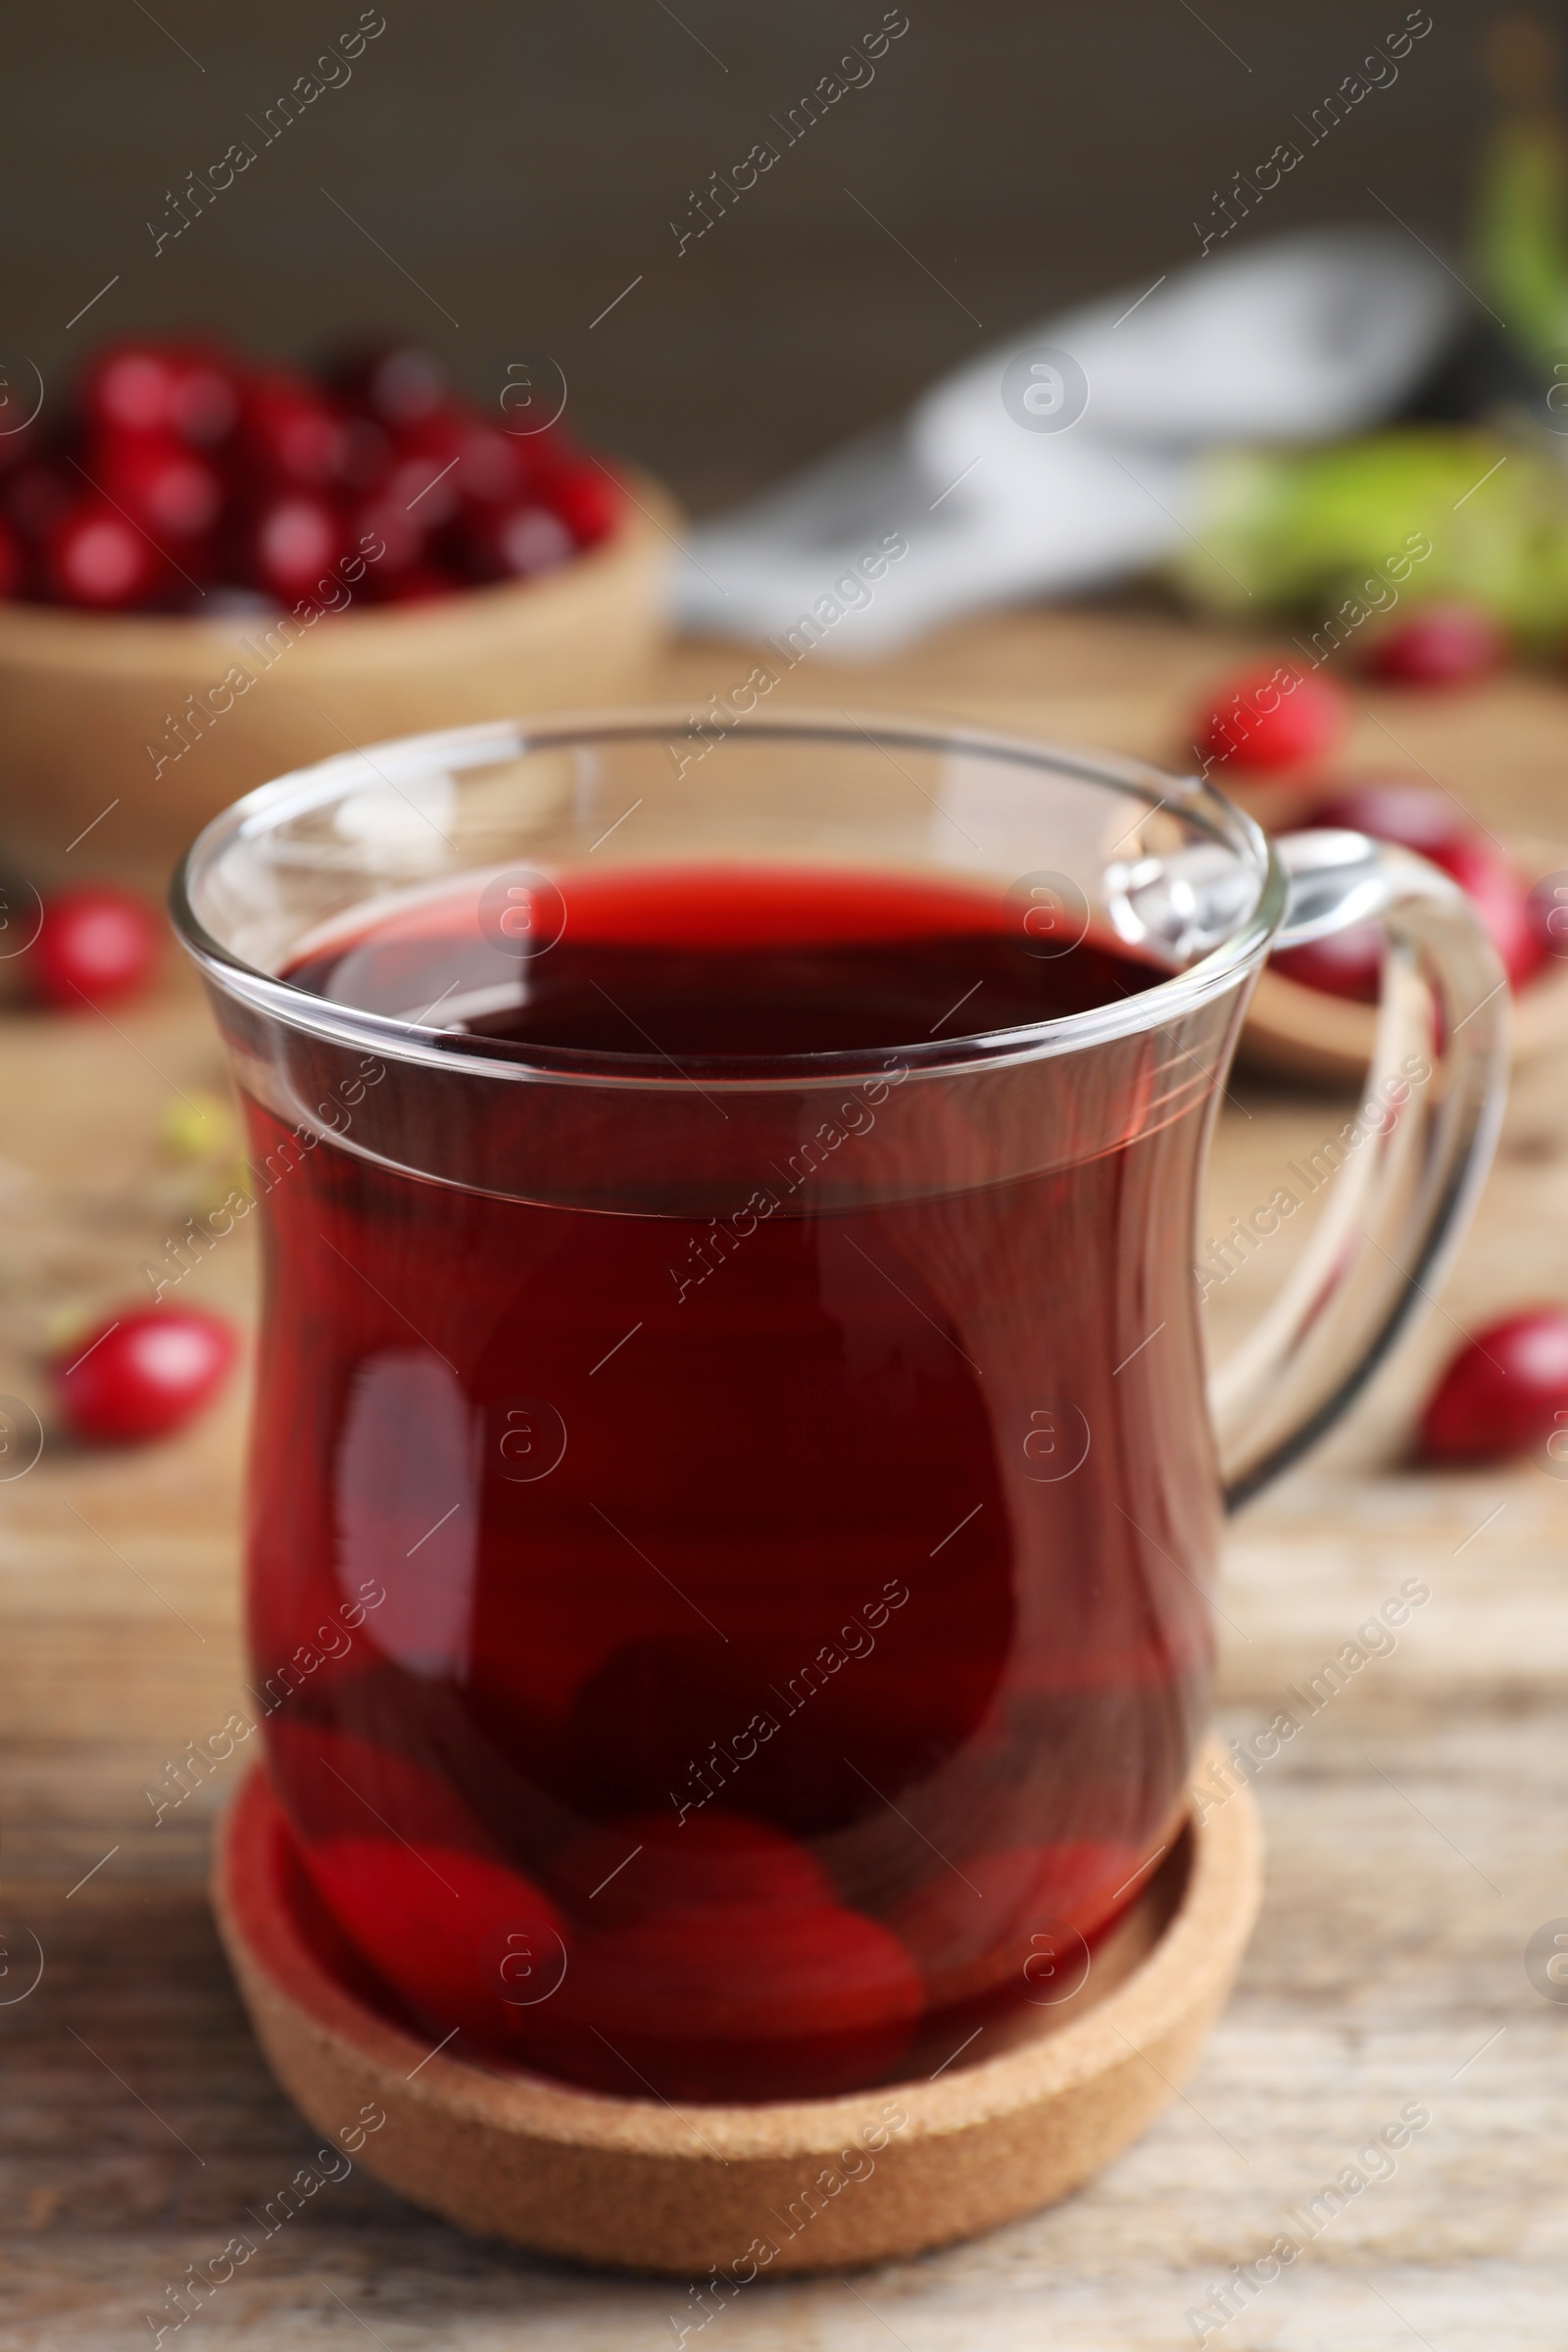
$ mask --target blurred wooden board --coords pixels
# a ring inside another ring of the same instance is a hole
[[[1568,2157],[1561,2134],[1568,2016],[1532,1989],[1522,1959],[1531,1933],[1568,1911],[1568,1490],[1531,1467],[1438,1478],[1402,1464],[1411,1405],[1461,1327],[1529,1298],[1568,1298],[1568,1069],[1544,1063],[1517,1088],[1496,1171],[1443,1306],[1343,1433],[1235,1525],[1226,1558],[1221,1729],[1249,1738],[1412,1576],[1433,1595],[1258,1778],[1269,1842],[1270,1894],[1240,1988],[1184,2098],[1099,2182],[1063,2207],[972,2245],[845,2280],[758,2283],[712,2318],[705,2340],[747,2352],[1037,2347],[1072,2352],[1152,2352],[1198,2340],[1184,2315],[1270,2243],[1410,2100],[1433,2120],[1212,2342],[1234,2351],[1485,2343],[1559,2352],[1568,2288]],[[0,1488],[0,2346],[117,2352],[179,2316],[165,2292],[266,2209],[318,2145],[268,2078],[220,1957],[203,1887],[212,1815],[229,1792],[224,1772],[155,1827],[145,1790],[237,1697],[237,1480],[245,1399],[237,1393],[188,1437],[133,1456],[79,1455],[52,1441],[34,1471]],[[9,1014],[0,1024],[0,1390],[37,1396],[36,1348],[50,1298],[132,1297],[157,1219],[113,1205],[142,1180],[170,1094],[221,1084],[220,1057],[195,988],[176,972],[157,1000],[107,1020]],[[605,2280],[470,2241],[403,2206],[356,2171],[316,2194],[205,2307],[188,2337],[256,2347],[382,2346],[618,2352],[671,2340],[703,2313],[666,2284]],[[792,701],[922,709],[1170,758],[1189,706],[1237,649],[1159,618],[1084,612],[1003,615],[867,670],[806,662],[777,691]],[[1525,832],[1568,830],[1568,687],[1518,675],[1458,701],[1377,698],[1354,747],[1366,764],[1426,764],[1487,816]],[[1237,1086],[1220,1121],[1207,1231],[1268,1197],[1280,1167],[1339,1125],[1336,1100]],[[1216,1350],[1257,1311],[1302,1239],[1298,1218],[1214,1298]],[[254,1270],[243,1227],[189,1281],[186,1295],[248,1315]],[[698,706],[748,672],[743,649],[696,647],[671,662],[669,692]]]

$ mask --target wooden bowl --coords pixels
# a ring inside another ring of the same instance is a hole
[[[553,573],[404,607],[353,604],[305,627],[294,621],[92,614],[25,604],[0,604],[0,850],[12,865],[39,881],[92,867],[158,882],[210,817],[257,784],[351,746],[546,708],[585,707],[638,696],[665,628],[664,577],[680,523],[674,505],[648,479],[627,471],[623,519],[610,537]]]
[[[1143,2131],[1187,2078],[1232,1983],[1259,1905],[1262,1846],[1256,1810],[1246,1788],[1189,1823],[1116,1934],[1102,1946],[1075,2000],[1030,2010],[1026,2037],[986,2059],[956,2058],[931,2078],[846,2096],[755,2106],[664,2103],[604,2096],[518,2072],[497,2073],[415,2038],[349,1990],[311,1947],[294,1907],[300,1877],[280,1812],[260,1767],[254,1769],[222,1825],[213,1886],[218,1923],[251,2019],[278,2081],[323,2136],[409,2198],[466,2229],[582,2262],[689,2278],[718,2267],[715,2309],[755,2277],[856,2266],[974,2235],[1059,2198],[1094,2176]]]

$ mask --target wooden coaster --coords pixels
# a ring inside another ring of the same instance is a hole
[[[755,2106],[660,2103],[604,2096],[520,2073],[499,2073],[427,2046],[364,2004],[315,1957],[290,1904],[293,1862],[281,1814],[258,1766],[222,1824],[212,1890],[220,1930],[257,2034],[279,2082],[321,2133],[401,2193],[466,2229],[583,2262],[684,2277],[721,2274],[704,2289],[722,2298],[759,2275],[858,2266],[974,2235],[1057,2199],[1093,2177],[1144,2130],[1185,2080],[1230,1988],[1260,1901],[1262,1838],[1247,1788],[1190,1820],[1132,1911],[1099,1951],[1075,1999],[1031,2010],[1021,2038],[996,2056],[951,2062],[932,2078],[847,2096]],[[1200,1772],[1221,1756],[1215,1746],[1199,1759]]]

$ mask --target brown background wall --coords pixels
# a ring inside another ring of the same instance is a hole
[[[12,15],[0,110],[0,192],[9,286],[0,344],[28,353],[54,381],[93,336],[196,319],[289,352],[358,320],[398,323],[436,342],[475,392],[499,390],[509,355],[542,345],[565,368],[580,426],[665,474],[694,506],[709,507],[896,409],[930,375],[1067,298],[1151,277],[1194,254],[1215,186],[1256,164],[1404,17],[1408,0],[1318,0],[1314,7],[1148,0],[1076,8],[1031,0],[904,0],[910,23],[865,88],[850,92],[708,236],[677,257],[668,220],[688,218],[690,188],[737,162],[883,13],[883,0],[795,0],[787,9],[721,0],[474,0],[453,7],[381,0],[387,22],[340,88],[318,98],[185,232],[155,257],[149,228],[191,169],[204,172],[360,14],[360,0],[282,0],[254,13],[239,0],[61,0]],[[1246,230],[1351,217],[1386,220],[1368,185],[1429,240],[1459,238],[1481,108],[1476,56],[1484,7],[1430,0],[1434,27],[1384,88],[1307,155]],[[643,280],[596,328],[588,323],[640,272]],[[117,272],[120,280],[69,331],[66,322]]]

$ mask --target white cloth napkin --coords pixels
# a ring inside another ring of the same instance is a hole
[[[1396,410],[1454,335],[1466,306],[1456,280],[1412,238],[1372,227],[1306,231],[1213,254],[1156,282],[1067,313],[1009,339],[928,390],[900,423],[853,442],[754,503],[693,531],[677,576],[678,615],[688,630],[739,638],[782,638],[793,651],[851,658],[882,652],[957,615],[1005,601],[1100,585],[1152,564],[1201,527],[1202,455],[1221,443],[1317,442],[1366,428]]]

